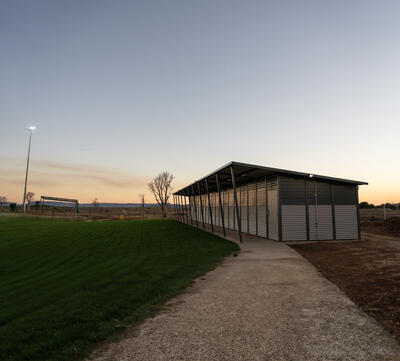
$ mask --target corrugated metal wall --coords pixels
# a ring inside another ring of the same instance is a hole
[[[336,239],[354,239],[358,238],[357,210],[355,205],[335,205],[336,234]]]
[[[275,176],[264,179],[260,179],[237,187],[237,194],[242,232],[276,240],[281,239],[285,241],[298,240],[308,240],[354,239],[359,237],[357,194],[358,190],[356,185],[340,184],[286,176]],[[190,197],[190,207],[189,214],[192,218],[193,224],[197,221],[200,227],[203,220],[201,210],[203,208],[204,223],[211,224],[210,208],[211,212],[213,225],[222,226],[221,211],[219,205],[218,193],[211,192],[209,201],[206,193],[201,196],[201,203],[199,196]],[[221,191],[225,228],[238,231],[233,189],[225,189]]]
[[[269,238],[277,240],[279,238],[278,231],[278,204],[277,181],[276,176],[269,179],[264,179],[237,187],[237,193],[239,210],[241,219],[241,224],[242,232],[260,236],[266,238],[268,235],[268,230],[270,230]],[[203,208],[204,223],[211,224],[210,207],[211,207],[213,225],[222,226],[221,211],[220,212],[218,193],[214,192],[210,192],[210,203],[207,194],[201,195],[202,207],[199,196],[191,197],[188,203],[189,213],[194,225],[196,222],[196,215],[198,224],[201,228],[203,220],[201,210]],[[233,192],[233,189],[226,189],[221,191],[221,197],[224,215],[224,221],[226,229],[238,230]],[[268,195],[266,192],[266,183],[268,187]]]
[[[257,196],[256,191],[256,183],[252,183],[248,184],[248,226],[249,228],[248,233],[255,235],[257,235],[257,217],[256,200]]]
[[[357,186],[349,184],[339,184],[326,181],[306,180],[303,178],[299,178],[284,176],[279,176],[279,183],[281,207],[282,227],[282,240],[320,240],[343,239],[354,239],[359,237],[358,229]]]
[[[267,238],[267,214],[268,210],[266,208],[266,182],[267,181],[264,180],[257,182],[257,234],[262,237]]]
[[[247,193],[247,185],[238,188],[239,194],[238,200],[239,204],[240,214],[241,224],[241,228],[242,232],[246,233],[250,233],[248,231],[248,215],[247,198],[248,200]]]
[[[303,240],[307,239],[306,214],[306,205],[282,205],[281,213],[282,221],[282,240],[286,241],[293,240]]]
[[[267,188],[268,196],[268,238],[271,239],[275,240],[279,240],[279,234],[278,203],[278,191],[275,187],[275,189],[271,189]]]
[[[333,238],[332,211],[331,205],[309,205],[309,234],[310,240],[332,240]]]
[[[304,179],[299,179],[279,176],[280,195],[282,226],[282,240],[286,241],[293,240],[303,240],[307,239],[307,221],[305,201],[305,186]]]

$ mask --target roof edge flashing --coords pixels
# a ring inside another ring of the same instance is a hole
[[[293,176],[297,176],[303,178],[328,181],[340,183],[344,183],[356,185],[368,185],[368,183],[360,181],[341,178],[320,175],[312,173],[301,172],[276,168],[268,167],[245,163],[235,161],[231,161],[226,164],[220,167],[214,171],[201,178],[173,193],[174,195],[179,194],[183,191],[190,189],[194,185],[212,177],[231,167],[237,167],[250,168],[245,173],[252,171],[266,172],[258,178],[273,174],[277,174]],[[225,175],[229,177],[230,179],[230,174]],[[248,179],[250,178],[244,177]]]

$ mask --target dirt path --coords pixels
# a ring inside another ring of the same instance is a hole
[[[168,309],[146,321],[136,329],[129,330],[121,340],[105,345],[92,354],[90,360],[102,361],[119,360],[284,360],[400,360],[400,347],[393,337],[374,320],[361,311],[333,284],[327,280],[306,260],[285,244],[263,240],[246,242],[239,256],[227,259],[222,265],[199,280],[187,292],[170,302]]]

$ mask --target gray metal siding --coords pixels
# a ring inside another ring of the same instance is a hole
[[[307,193],[307,199],[309,204],[313,204],[317,203],[318,204],[327,205],[331,204],[331,191],[330,184],[325,182],[306,181]]]
[[[276,189],[268,189],[268,205],[269,213],[268,218],[269,234],[269,238],[274,240],[278,240],[279,238],[278,225],[278,190]]]
[[[336,232],[336,239],[356,239],[358,235],[357,200],[357,187],[353,185],[339,184],[300,178],[284,176],[279,176],[279,190],[277,184],[277,177],[275,176],[238,186],[237,191],[239,210],[241,218],[242,232],[279,240],[279,224],[281,222],[282,240],[307,240],[307,228],[309,229],[309,240],[326,240],[333,239]],[[212,221],[215,226],[222,226],[222,222],[219,205],[218,193],[214,191],[210,193],[210,201],[206,193],[201,195],[203,210],[204,222],[211,224],[210,211],[211,206]],[[221,193],[225,222],[225,228],[233,230],[238,230],[233,193],[233,189],[223,189]],[[199,195],[188,197],[187,202],[189,220],[195,225],[196,217],[200,228],[202,225],[201,203]],[[279,210],[282,214],[279,220]],[[281,192],[280,197],[277,191]]]
[[[222,227],[222,219],[220,210],[219,199],[218,193],[214,193],[214,213],[216,218],[216,222],[218,226]]]
[[[335,205],[336,234],[336,239],[357,239],[358,237],[357,209],[356,205]]]
[[[320,205],[316,206],[311,204],[309,207],[309,226],[310,240],[333,240],[332,214],[332,210],[330,205]]]
[[[231,188],[228,192],[229,200],[229,205],[228,209],[229,215],[229,227],[227,228],[235,230],[237,229],[236,224],[236,220],[235,207],[234,202],[233,191]]]
[[[249,184],[248,185],[248,211],[249,229],[248,231],[250,234],[257,235],[257,220],[256,199],[258,195],[257,193],[256,195],[256,185],[255,183],[251,183]]]
[[[206,194],[205,194],[203,195],[202,196],[202,200],[204,216],[204,222],[206,223],[210,223],[209,215],[208,202],[208,198]]]
[[[238,187],[238,192],[239,208],[240,212],[241,228],[242,232],[247,233],[248,233],[247,220],[247,186],[241,186],[243,187]]]
[[[305,205],[304,184],[304,179],[292,178],[281,176],[280,179],[281,205]]]
[[[257,183],[257,221],[258,227],[257,231],[259,236],[266,238],[267,237],[266,226],[267,215],[266,204],[266,194],[265,181],[261,181]]]
[[[282,205],[281,209],[282,223],[282,240],[287,241],[304,240],[307,238],[306,227],[306,209],[305,205]]]
[[[228,230],[229,226],[229,202],[228,204],[229,198],[228,199],[229,194],[228,191],[223,191],[222,194],[224,218],[225,226]]]
[[[313,179],[306,180],[294,177],[281,176],[279,186],[281,205],[281,213],[282,231],[283,239],[287,240],[290,238],[298,240],[307,239],[307,220],[305,221],[306,233],[304,236],[303,217],[294,209],[288,206],[305,205],[308,207],[305,213],[309,215],[308,223],[310,240],[327,240],[334,239],[334,227],[336,227],[337,239],[353,238],[357,238],[357,234],[353,230],[358,228],[358,220],[354,216],[354,211],[344,207],[335,208],[332,204],[333,200],[336,206],[356,205],[357,190],[355,185],[339,184],[334,184],[324,181],[316,181]],[[341,212],[337,221],[333,211],[337,211]],[[298,231],[298,234],[292,234],[295,227]]]
[[[268,179],[268,191],[272,192],[270,205],[273,216],[268,218],[266,206],[266,195],[265,180],[261,180],[257,182],[257,188],[255,182],[248,183],[237,187],[238,203],[241,220],[242,232],[260,236],[266,238],[267,234],[267,228],[266,221],[269,220],[272,231],[271,236],[276,237],[275,232],[277,228],[277,193],[276,178]],[[228,189],[220,192],[222,200],[225,222],[225,227],[228,229],[237,230],[237,223],[234,199],[232,189]],[[222,222],[219,208],[218,193],[210,192],[210,204],[206,193],[201,196],[203,204],[204,221],[208,224],[211,224],[209,206],[211,206],[212,218],[213,224],[217,226],[222,226]],[[202,224],[200,201],[200,197],[195,195],[195,200],[197,208],[198,221]],[[194,213],[194,205],[190,211]]]
[[[334,187],[335,204],[340,205],[355,205],[357,204],[356,197],[356,190],[357,192],[356,186],[352,185],[339,185],[335,184]]]

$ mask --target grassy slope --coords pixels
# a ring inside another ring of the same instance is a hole
[[[236,245],[213,235],[171,220],[92,222],[47,220],[31,218],[0,217],[0,360],[69,360],[82,357],[89,347],[126,323],[143,319],[153,307],[191,283],[193,279],[209,270],[223,257],[237,249]]]

